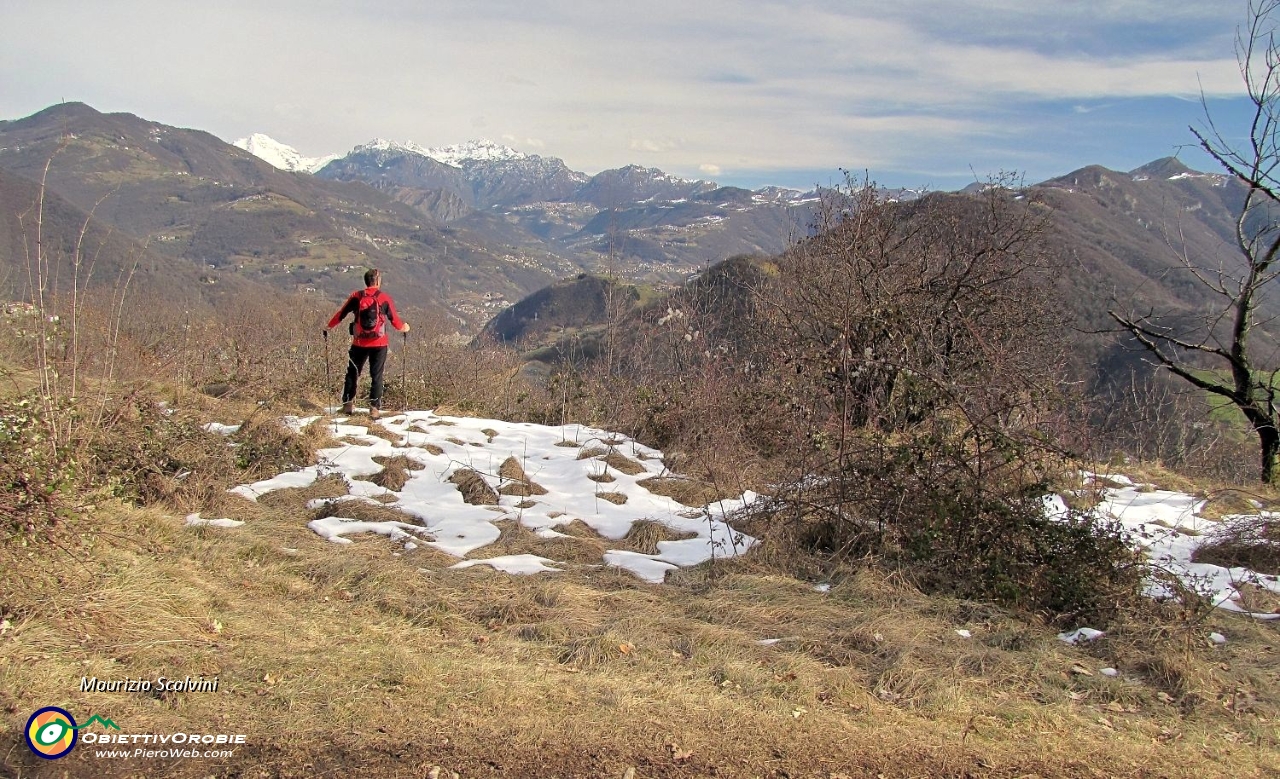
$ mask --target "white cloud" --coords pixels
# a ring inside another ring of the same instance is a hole
[[[699,166],[699,171],[704,174],[711,176],[717,176],[721,174],[722,170],[720,166],[709,163],[704,163]]]
[[[670,140],[657,140],[646,138],[633,138],[628,145],[631,150],[645,152],[661,154],[675,149],[680,146],[677,142]]]
[[[1072,114],[1070,106],[1103,99],[1120,107],[1134,98],[1241,93],[1230,39],[1243,11],[1236,0],[1082,0],[1070,3],[1028,3],[1023,0],[923,0],[895,5],[859,0],[652,0],[642,4],[599,4],[585,15],[578,0],[496,0],[492,2],[377,0],[364,4],[271,3],[176,4],[157,15],[149,3],[83,4],[49,0],[9,7],[0,37],[0,71],[14,75],[0,99],[0,119],[19,117],[65,98],[234,138],[261,130],[311,155],[343,150],[377,135],[442,146],[485,134],[509,135],[587,172],[634,162],[692,174],[713,158],[722,169],[910,168],[925,150],[949,149],[958,160],[978,147],[1015,158],[1041,143],[1031,132],[1048,101],[1068,101],[1063,113],[1089,122],[1089,113]],[[32,36],[22,30],[58,30],[58,35]]]

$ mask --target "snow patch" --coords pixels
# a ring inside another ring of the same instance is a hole
[[[221,528],[234,528],[242,526],[245,522],[235,520],[228,518],[221,518],[209,519],[201,518],[199,513],[194,513],[186,516],[185,523],[188,526],[209,526]]]

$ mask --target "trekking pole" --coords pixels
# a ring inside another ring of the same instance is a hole
[[[407,332],[402,332],[401,369],[402,398],[403,410],[408,412],[409,408],[407,393],[406,360],[407,362]]]
[[[330,361],[328,329],[326,327],[322,332],[324,344],[325,374],[326,382],[326,386],[332,388]]]

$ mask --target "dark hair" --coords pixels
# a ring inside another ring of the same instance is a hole
[[[380,280],[380,271],[377,269],[368,269],[364,275],[364,281],[367,288],[373,286]]]

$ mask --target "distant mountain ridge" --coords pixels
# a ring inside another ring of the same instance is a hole
[[[360,268],[380,266],[394,279],[405,300],[450,314],[461,329],[472,330],[492,315],[494,301],[517,297],[559,276],[564,268],[513,261],[517,258],[464,229],[443,230],[419,211],[366,184],[340,182],[277,169],[251,154],[202,131],[171,127],[124,113],[104,114],[82,104],[60,104],[20,120],[0,123],[0,169],[37,182],[49,165],[48,188],[84,212],[93,211],[97,220],[150,247],[161,258],[198,267],[204,284],[217,285],[236,277],[290,290],[340,297],[359,284]]]
[[[322,179],[365,183],[412,207],[437,224],[469,230],[514,249],[521,257],[539,256],[538,263],[567,264],[573,272],[621,273],[631,280],[671,283],[730,254],[781,252],[790,237],[807,230],[815,194],[772,186],[755,191],[723,187],[709,181],[684,179],[655,168],[631,165],[590,175],[572,170],[561,159],[522,152],[485,140],[430,149],[414,143],[376,139],[331,162],[314,174]]]
[[[646,199],[679,199],[719,188],[715,182],[684,179],[657,169],[633,165],[603,171],[593,176],[572,170],[559,158],[528,154],[486,139],[479,139],[451,145],[427,148],[411,141],[401,142],[378,138],[355,147],[346,154],[332,154],[322,158],[305,158],[289,146],[259,132],[233,143],[283,170],[319,173],[330,162],[349,161],[327,175],[338,179],[337,170],[351,171],[351,161],[372,160],[380,167],[397,158],[424,157],[461,170],[477,189],[489,191],[491,197],[481,197],[479,202],[489,205],[516,205],[543,200],[573,200],[589,202],[601,207],[610,207]],[[482,180],[514,175],[543,180],[550,186],[515,191],[483,186]],[[497,191],[504,192],[500,198],[492,195]],[[787,191],[776,187],[769,187],[776,191]]]
[[[1073,363],[1078,375],[1094,375],[1099,382],[1125,376],[1130,366],[1142,370],[1143,351],[1107,335],[1114,327],[1107,310],[1152,310],[1168,315],[1170,321],[1195,326],[1223,300],[1183,265],[1183,255],[1202,267],[1234,272],[1243,269],[1234,244],[1234,225],[1244,194],[1242,185],[1225,175],[1197,172],[1169,156],[1126,172],[1093,165],[1017,190],[1013,195],[1039,203],[1049,218],[1048,246],[1061,262],[1061,304],[1078,326]],[[556,286],[523,299],[487,325],[485,332],[498,340],[524,341],[535,359],[559,358],[567,354],[565,348],[546,349],[558,326],[578,336],[606,323],[583,315],[599,308],[574,309],[575,319],[565,319],[564,282]],[[761,194],[723,187],[679,203],[649,204],[619,212],[601,211],[590,227],[602,230],[602,220],[619,220],[624,228],[636,227],[630,220],[661,219],[668,224],[718,218],[722,211],[702,210],[710,203],[740,204]],[[1280,287],[1267,289],[1260,302],[1260,321],[1270,321],[1280,314]],[[936,193],[927,197],[968,197],[988,185],[974,186],[959,193]],[[657,302],[656,311],[679,310],[679,304]],[[721,265],[699,274],[690,284],[714,274]],[[1263,334],[1260,325],[1259,338],[1271,343],[1277,334]],[[898,193],[886,192],[886,200],[899,200]],[[624,323],[621,330],[635,330],[633,323]],[[739,260],[736,268],[750,267]]]
[[[768,186],[754,191],[675,177],[657,169],[630,165],[589,176],[573,171],[558,158],[518,152],[488,141],[432,149],[388,141],[372,141],[308,174],[304,156],[252,135],[243,145],[274,154],[287,171],[204,131],[172,127],[125,113],[107,114],[70,102],[0,125],[0,170],[36,182],[51,159],[49,190],[75,208],[147,248],[160,262],[189,263],[197,283],[228,285],[232,279],[332,297],[348,293],[363,266],[382,267],[411,304],[447,313],[462,331],[474,333],[500,309],[556,281],[592,272],[634,285],[670,286],[733,256],[772,257],[812,231],[822,194]],[[1178,265],[1166,239],[1180,234],[1193,254],[1230,266],[1233,217],[1242,196],[1238,186],[1221,175],[1200,173],[1166,157],[1124,173],[1092,165],[1034,186],[1052,213],[1062,251],[1072,259],[1073,305],[1096,327],[1106,326],[1105,305],[1117,297],[1136,296],[1161,309],[1194,312],[1212,303]],[[0,183],[12,196],[0,200],[14,210],[30,195],[9,176]],[[911,200],[921,192],[885,191],[887,199]]]

